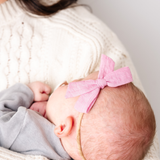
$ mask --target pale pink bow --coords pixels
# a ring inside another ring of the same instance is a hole
[[[93,106],[99,94],[101,88],[102,90],[105,86],[114,87],[120,86],[128,83],[132,82],[132,76],[129,68],[127,67],[122,68],[115,71],[114,70],[114,66],[115,64],[113,60],[105,55],[102,55],[101,60],[100,68],[97,80],[84,80],[86,81],[73,82],[69,83],[66,95],[66,99],[67,98],[75,97],[80,95],[80,96],[75,105],[75,109],[80,112],[84,113],[88,113]]]

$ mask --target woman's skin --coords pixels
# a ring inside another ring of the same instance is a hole
[[[0,0],[0,4],[4,3],[6,0]]]

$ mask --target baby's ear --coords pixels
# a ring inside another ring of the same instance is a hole
[[[64,122],[64,123],[61,124],[55,127],[54,131],[57,137],[61,138],[69,135],[73,127],[74,120],[73,117],[70,116],[66,118]]]

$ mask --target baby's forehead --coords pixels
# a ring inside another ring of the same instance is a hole
[[[92,79],[95,80],[98,78],[98,73],[100,72],[97,71],[95,72],[94,72],[90,74],[82,80],[88,80]]]

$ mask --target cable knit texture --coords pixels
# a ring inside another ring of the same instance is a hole
[[[128,54],[117,37],[107,26],[88,11],[85,8],[81,7],[70,8],[62,11],[49,18],[45,18],[34,16],[23,11],[18,7],[14,0],[8,0],[8,1],[0,5],[0,90],[4,89],[9,87],[17,82],[28,83],[38,80],[49,84],[54,89],[58,84],[66,80],[69,82],[75,79],[85,77],[90,73],[99,69],[101,54],[104,54],[112,58],[116,63],[115,69],[126,66],[129,66],[133,75],[134,83],[141,89],[143,89],[135,69]],[[45,160],[45,157],[24,155],[7,150],[3,148],[0,148],[0,160],[41,160]],[[158,154],[159,148],[158,139],[156,134],[153,145],[144,160],[159,160]]]

